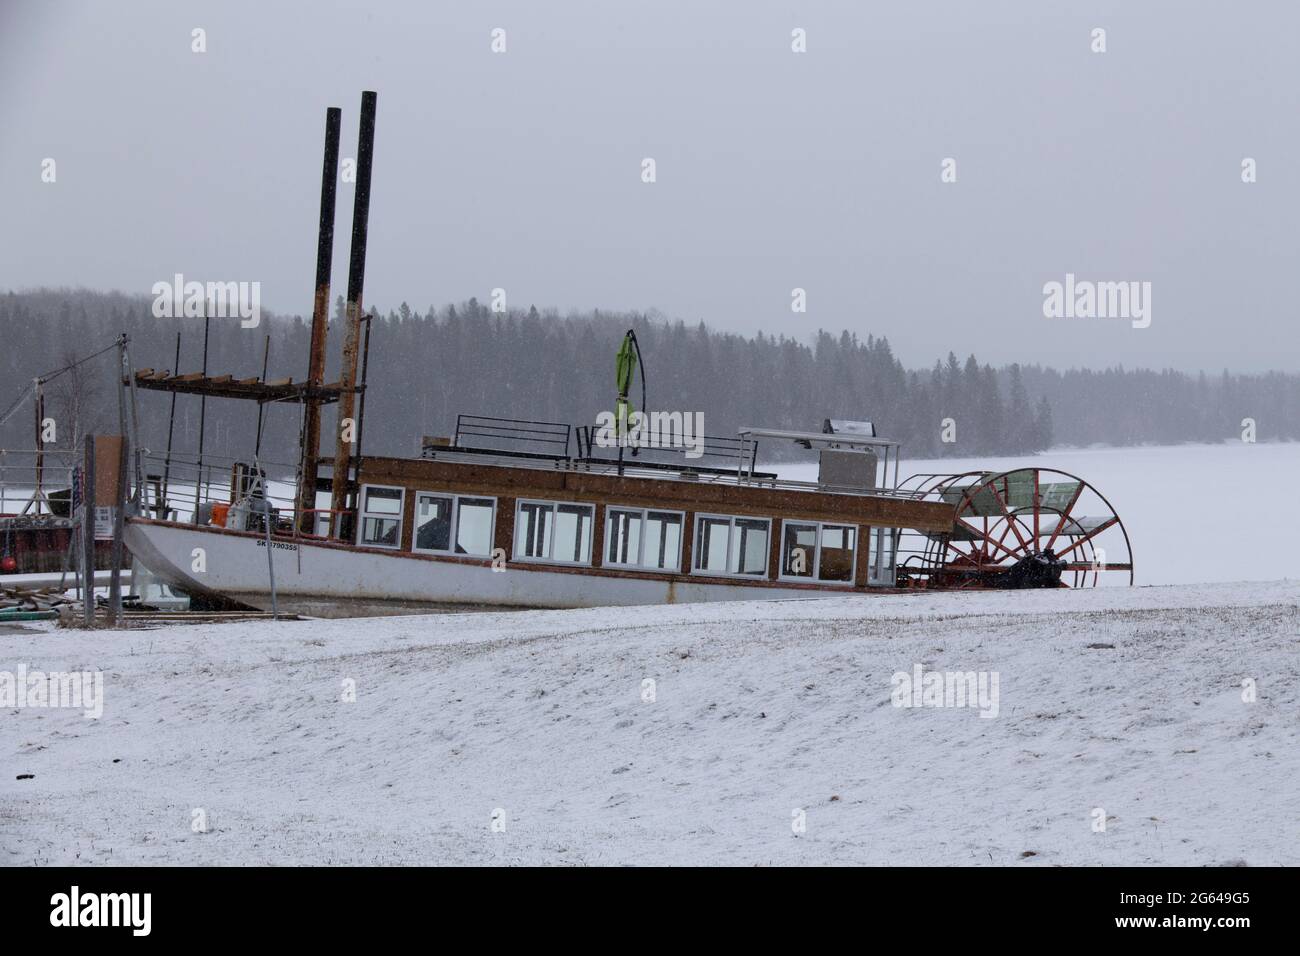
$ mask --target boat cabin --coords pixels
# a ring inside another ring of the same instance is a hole
[[[600,448],[588,427],[461,415],[453,438],[425,438],[420,459],[365,456],[356,468],[357,508],[351,531],[356,548],[386,550],[435,560],[577,572],[592,577],[688,578],[759,587],[844,589],[894,586],[901,531],[946,534],[953,528],[953,506],[897,490],[898,443],[850,431],[801,432],[747,427],[735,438],[705,438],[703,453],[689,459],[680,448]],[[818,480],[799,482],[756,470],[758,439],[788,440],[819,452]]]

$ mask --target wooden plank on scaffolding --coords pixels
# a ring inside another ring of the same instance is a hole
[[[137,375],[133,381],[136,387],[147,390],[155,390],[217,398],[231,398],[269,402],[318,400],[325,404],[338,401],[342,388],[337,384],[314,386],[306,382],[295,383],[292,377],[263,382],[258,378],[237,379],[230,375],[208,377],[199,372],[178,376],[156,375]]]

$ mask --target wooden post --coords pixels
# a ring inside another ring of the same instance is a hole
[[[122,532],[128,471],[128,445],[125,435],[86,436],[86,475],[84,543],[85,563],[90,590],[87,618],[87,624],[92,626],[94,609],[93,592],[96,535],[95,520],[97,508],[113,508],[113,564],[110,570],[110,609],[116,601],[117,615],[120,616],[120,570],[122,555]]]
[[[320,388],[324,381],[332,262],[341,111],[332,107],[327,110],[318,238],[316,284],[311,331],[308,376],[308,386],[312,389]],[[316,484],[319,468],[321,399],[309,393],[305,401],[300,470],[296,504],[296,528],[303,533],[315,533],[313,510],[316,506]]]
[[[374,134],[377,94],[371,91],[364,91],[362,95],[349,272],[344,340],[342,354],[341,379],[342,390],[338,407],[336,450],[333,463],[331,516],[336,536],[343,537],[343,511],[349,507],[350,484],[354,434],[345,438],[344,424],[354,417],[360,331],[366,252]]]
[[[82,556],[84,623],[88,628],[94,625],[94,597],[95,543],[94,529],[95,487],[95,436],[87,434],[84,441],[83,485],[82,498]]]

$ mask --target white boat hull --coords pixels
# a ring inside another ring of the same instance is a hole
[[[674,578],[601,575],[511,562],[502,570],[493,570],[486,562],[419,556],[406,553],[352,548],[335,543],[272,539],[276,604],[280,611],[317,614],[397,613],[450,607],[523,608],[562,608],[773,599],[804,599],[828,596],[828,590]],[[272,604],[266,539],[258,534],[135,519],[126,523],[126,542],[135,558],[167,584],[195,597],[233,601],[268,611]]]

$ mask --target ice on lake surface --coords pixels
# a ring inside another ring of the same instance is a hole
[[[1300,443],[1235,443],[1053,450],[1039,454],[1015,457],[908,460],[904,447],[900,479],[919,472],[954,473],[975,470],[1005,471],[1027,466],[1059,469],[1086,480],[1110,501],[1126,526],[1134,555],[1136,585],[1300,579],[1300,555],[1291,540],[1300,523],[1293,509],[1300,466]],[[816,462],[769,465],[784,478],[816,480]]]
[[[904,446],[899,478],[918,473],[954,473],[977,470],[1005,471],[1028,466],[1058,469],[1084,479],[1109,500],[1127,528],[1136,567],[1135,584],[1147,585],[1300,579],[1300,551],[1292,547],[1291,536],[1300,529],[1300,519],[1293,510],[1300,467],[1300,443],[1234,443],[1055,449],[1038,455],[908,460]],[[790,479],[815,481],[817,473],[815,457],[805,462],[759,465]],[[174,501],[188,518],[193,489],[173,484]],[[293,497],[292,483],[271,481],[271,495],[287,506]],[[24,499],[31,491],[10,488],[9,503]]]

